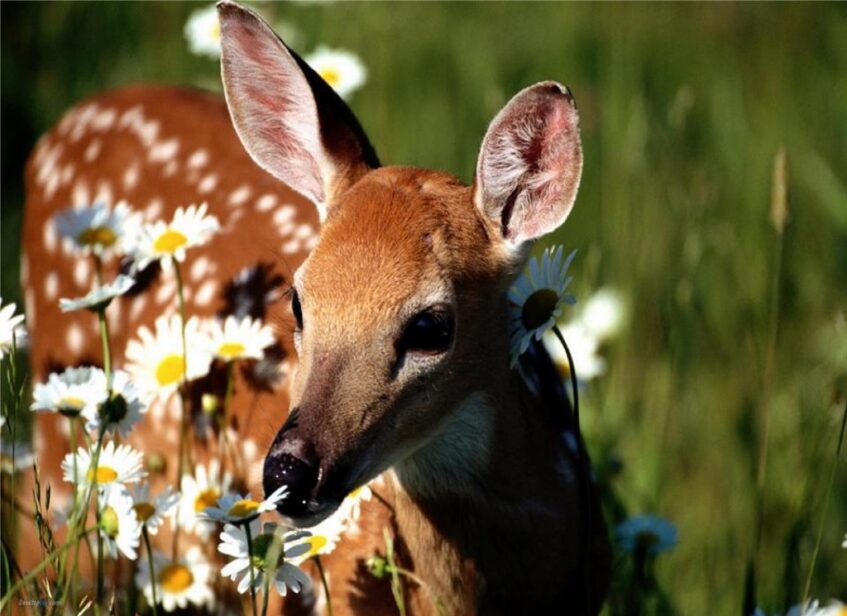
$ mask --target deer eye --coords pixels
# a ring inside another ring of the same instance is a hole
[[[433,354],[446,352],[452,343],[454,332],[454,319],[452,313],[447,306],[435,306],[422,311],[410,319],[397,343],[397,351],[399,355],[409,352],[416,352]]]
[[[291,303],[292,311],[294,315],[296,322],[298,330],[303,330],[303,318],[302,309],[300,301],[299,296],[296,290],[292,288],[291,299]]]

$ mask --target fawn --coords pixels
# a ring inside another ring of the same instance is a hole
[[[286,484],[291,494],[277,508],[291,524],[308,526],[328,516],[351,490],[380,476],[379,500],[365,504],[357,531],[325,560],[335,613],[391,613],[393,603],[385,582],[372,579],[364,560],[384,549],[383,528],[393,535],[400,563],[424,580],[428,589],[406,584],[406,602],[413,614],[437,613],[428,593],[438,596],[447,614],[589,614],[599,612],[609,578],[610,551],[595,486],[581,484],[578,454],[563,438],[567,402],[558,384],[532,388],[510,365],[506,291],[525,263],[533,240],[557,228],[570,213],[583,167],[577,111],[568,89],[555,82],[541,82],[518,93],[494,119],[483,141],[472,187],[445,173],[405,167],[382,167],[360,124],[340,98],[251,11],[226,1],[218,4],[222,33],[222,76],[231,123],[222,102],[210,95],[176,88],[132,87],[94,97],[70,113],[40,142],[28,166],[24,280],[31,329],[34,378],[42,378],[51,367],[100,359],[92,324],[82,315],[59,316],[56,297],[84,293],[93,274],[83,261],[71,269],[50,226],[53,213],[73,202],[129,200],[149,218],[170,214],[177,206],[205,200],[224,225],[220,238],[197,253],[185,284],[192,314],[250,314],[277,322],[286,380],[256,387],[256,372],[240,374],[235,387],[234,422],[250,459],[246,485],[269,492]],[[172,295],[155,270],[139,282],[152,292],[120,298],[111,317],[118,363],[127,337],[167,309]],[[172,473],[177,420],[169,414],[146,419],[133,437],[145,451],[161,453]],[[54,417],[39,417],[36,442],[45,476],[58,484],[57,467],[68,446]],[[554,381],[544,349],[536,344],[527,365]],[[290,284],[290,302],[273,301],[282,278]],[[197,457],[212,456],[215,448],[197,439]],[[309,601],[294,597],[284,607],[296,611],[309,607]],[[586,537],[586,506],[596,512]]]

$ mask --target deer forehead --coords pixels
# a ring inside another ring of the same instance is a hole
[[[325,223],[317,246],[296,276],[310,313],[332,319],[343,309],[347,320],[359,313],[362,321],[377,323],[392,314],[402,317],[406,311],[425,308],[427,303],[449,301],[457,262],[464,263],[468,260],[460,256],[463,251],[478,250],[485,238],[474,212],[469,189],[447,174],[399,168],[388,168],[372,172],[344,194]]]

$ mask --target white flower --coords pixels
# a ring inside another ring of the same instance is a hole
[[[307,547],[298,555],[293,555],[290,560],[293,564],[298,565],[312,557],[329,554],[335,549],[347,527],[347,522],[351,508],[342,506],[327,518],[315,526],[303,529],[308,535],[299,540],[292,540],[292,545],[302,545]]]
[[[170,269],[174,260],[180,262],[184,261],[187,249],[205,244],[220,227],[217,217],[207,215],[208,205],[204,203],[199,206],[194,205],[177,209],[171,222],[167,224],[161,221],[142,225],[132,238],[130,252],[139,269],[144,269],[151,261],[159,260],[165,270]]]
[[[140,523],[146,526],[149,533],[155,535],[166,517],[173,516],[176,506],[180,499],[180,494],[176,492],[169,486],[160,492],[155,498],[151,495],[149,484],[144,483],[133,486],[130,492],[133,502],[133,508]]]
[[[229,491],[232,480],[232,476],[227,472],[221,478],[220,465],[216,459],[211,459],[208,468],[198,464],[194,477],[187,474],[182,476],[181,485],[181,498],[178,509],[179,523],[182,527],[195,532],[203,538],[207,538],[216,528],[215,522],[197,515],[211,507],[216,506],[220,498]]]
[[[135,283],[134,278],[120,274],[112,282],[99,286],[95,286],[88,294],[81,298],[72,299],[60,298],[60,311],[67,312],[85,309],[96,311],[105,309],[114,298],[125,294]]]
[[[310,586],[310,578],[291,561],[303,555],[309,544],[292,540],[302,540],[307,533],[300,531],[293,531],[283,534],[279,528],[272,524],[266,524],[262,530],[257,519],[249,524],[252,541],[254,589],[262,590],[264,586],[264,575],[270,576],[278,593],[285,597],[289,588],[296,593]],[[221,569],[221,574],[235,581],[241,576],[237,589],[239,593],[246,593],[250,588],[250,571],[251,563],[245,527],[226,524],[220,535],[221,542],[218,547],[218,551],[234,559]]]
[[[222,324],[218,321],[212,321],[207,324],[208,347],[210,353],[226,361],[241,359],[261,359],[263,355],[263,350],[275,342],[275,338],[270,328],[262,324],[260,320],[253,320],[249,316],[239,320],[232,316],[228,316]]]
[[[588,333],[601,342],[613,337],[619,332],[623,325],[626,317],[626,305],[620,293],[611,289],[601,289],[596,292],[585,302],[579,315],[579,319]]]
[[[60,412],[69,416],[74,416],[81,414],[87,417],[97,416],[99,409],[99,405],[107,398],[107,387],[105,373],[98,368],[88,367],[68,368],[61,374],[53,373],[49,375],[47,383],[36,385],[33,394],[33,402],[30,408],[34,411]]]
[[[344,509],[349,519],[356,520],[360,517],[361,507],[361,503],[372,499],[373,493],[371,489],[368,485],[363,485],[350,493],[345,499],[340,508]]]
[[[190,15],[184,29],[185,36],[188,41],[191,52],[197,55],[205,55],[215,59],[221,56],[221,29],[215,4],[211,4],[205,8],[196,10]]]
[[[137,556],[137,549],[140,543],[141,525],[133,508],[133,500],[125,487],[120,486],[115,489],[108,490],[100,494],[99,498],[100,516],[100,533],[103,538],[107,556],[116,559],[118,550],[131,560],[135,560]]]
[[[571,252],[565,259],[562,246],[546,249],[540,259],[531,258],[529,265],[529,271],[522,274],[509,290],[508,296],[511,326],[511,365],[516,366],[519,357],[528,349],[532,337],[540,341],[543,334],[553,326],[560,316],[563,303],[573,304],[577,300],[566,291],[572,279],[566,273],[577,251]]]
[[[804,604],[799,604],[794,606],[787,612],[786,616],[843,616],[847,610],[847,606],[843,603],[837,600],[832,600],[827,606],[822,606],[818,600],[814,599],[809,601]]]
[[[156,585],[156,596],[166,612],[187,608],[189,604],[200,607],[211,608],[214,601],[214,595],[212,587],[212,566],[204,557],[199,547],[193,546],[178,560],[172,561],[160,552],[153,552],[154,574],[151,575],[148,559],[144,558],[139,560],[139,570],[135,577],[136,586],[141,589],[150,604],[153,600],[153,586],[154,580]]]
[[[304,58],[307,64],[329,85],[344,99],[364,85],[367,77],[366,68],[358,56],[351,52],[344,50],[336,50],[321,46],[317,48],[313,53]]]
[[[288,497],[287,486],[282,486],[269,495],[265,500],[259,502],[252,499],[250,493],[245,495],[233,494],[227,494],[219,499],[216,506],[208,507],[201,512],[202,516],[219,522],[240,523],[256,519],[262,512],[275,510],[277,503]]]
[[[79,206],[60,211],[54,218],[58,232],[66,240],[66,244],[72,251],[102,255],[113,249],[125,249],[124,242],[126,238],[125,230],[133,226],[137,220],[137,214],[132,213],[126,202],[121,201],[112,209],[102,203],[96,203],[90,206]]]
[[[114,441],[109,441],[101,449],[96,468],[93,467],[94,450],[79,449],[76,455],[76,465],[79,485],[87,485],[93,483],[96,478],[98,486],[109,487],[116,485],[137,482],[146,476],[146,472],[142,468],[143,457],[141,453],[126,445],[115,446]],[[63,476],[64,480],[73,483],[74,479],[74,453],[68,453],[62,463]]]
[[[581,381],[588,381],[601,375],[606,371],[606,361],[598,354],[599,346],[597,339],[588,332],[579,320],[565,325],[560,325],[560,330],[567,343],[572,355],[577,377]],[[569,376],[570,370],[567,355],[561,343],[554,333],[547,331],[543,337],[543,342],[555,365],[563,376]]]
[[[139,340],[131,340],[126,348],[127,367],[134,380],[143,391],[157,394],[164,398],[177,389],[184,377],[189,381],[206,375],[212,358],[205,352],[197,318],[192,316],[186,323],[187,372],[185,368],[182,343],[181,322],[179,315],[160,316],[155,323],[155,334],[143,325],[138,332]]]
[[[649,554],[657,554],[669,550],[677,544],[677,529],[671,522],[658,516],[648,515],[639,515],[631,517],[618,525],[615,531],[619,546],[623,551],[631,553],[642,550]]]
[[[846,532],[842,543],[841,546],[843,549],[847,549],[847,534]]]
[[[15,345],[19,348],[25,345],[27,340],[26,330],[23,327],[24,315],[15,315],[16,305],[12,303],[2,307],[2,298],[0,298],[0,326],[0,360],[12,348],[13,336]]]
[[[99,432],[104,423],[107,431],[113,433],[118,432],[122,437],[126,438],[132,428],[141,418],[147,409],[137,389],[126,372],[117,369],[111,376],[111,397],[102,401],[99,406],[99,411],[92,414],[84,413],[86,420],[86,429],[90,432]]]

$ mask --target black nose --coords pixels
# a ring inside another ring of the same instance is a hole
[[[266,496],[270,494],[281,486],[288,486],[288,496],[277,505],[277,510],[283,515],[293,518],[301,518],[309,513],[308,505],[318,480],[318,464],[307,461],[288,453],[284,453],[274,456],[268,456],[264,462],[263,485]]]

